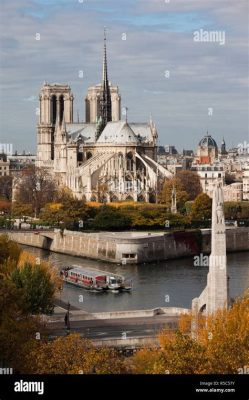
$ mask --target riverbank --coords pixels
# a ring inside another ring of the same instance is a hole
[[[146,263],[193,256],[200,253],[207,254],[211,251],[211,229],[202,229],[204,230],[183,231],[159,233],[143,232],[111,232],[89,233],[70,231],[66,230],[62,233],[60,230],[35,232],[31,231],[10,231],[6,232],[11,238],[20,244],[39,248],[59,253],[82,257],[91,258],[95,260],[101,260],[124,265]],[[230,228],[226,230],[227,252],[245,251],[249,251],[249,228]]]

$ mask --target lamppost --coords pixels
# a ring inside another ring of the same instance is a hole
[[[70,308],[70,304],[68,301],[67,310],[67,311],[65,315],[65,324],[67,332],[68,335],[70,331],[70,316],[69,312]]]

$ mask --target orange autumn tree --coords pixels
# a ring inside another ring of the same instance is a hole
[[[237,374],[241,370],[249,366],[249,295],[248,290],[242,298],[238,298],[229,310],[219,310],[213,315],[207,318],[199,315],[195,339],[191,337],[190,330],[192,315],[183,316],[180,320],[178,332],[169,334],[165,331],[159,335],[160,349],[143,350],[139,351],[133,358],[131,364],[131,368],[134,373],[161,374],[210,374],[214,373],[225,374]]]
[[[26,356],[26,364],[31,365],[27,373],[44,374],[90,374],[94,373],[99,374],[109,374],[120,373],[124,371],[123,361],[117,354],[115,350],[106,348],[95,348],[91,342],[77,334],[74,333],[64,337],[59,337],[52,341],[45,341],[37,342],[37,347]]]
[[[236,300],[232,307],[228,311],[224,310],[219,310],[214,317],[209,317],[208,316],[205,327],[203,323],[198,334],[198,340],[206,349],[208,363],[205,367],[205,373],[215,373],[220,374],[225,373],[229,374],[238,373],[239,370],[249,366],[249,291],[248,289],[243,298]]]

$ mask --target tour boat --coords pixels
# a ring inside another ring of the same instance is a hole
[[[83,288],[100,291],[106,290],[117,291],[128,291],[132,289],[132,281],[126,281],[124,277],[119,275],[114,274],[104,271],[88,268],[82,267],[77,265],[73,265],[68,267],[63,268],[60,272],[60,274],[64,281],[75,285]]]

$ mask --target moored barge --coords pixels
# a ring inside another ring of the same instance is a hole
[[[130,291],[132,288],[132,281],[127,281],[123,276],[114,274],[109,272],[84,267],[76,265],[71,265],[73,266],[63,268],[60,272],[60,274],[63,280],[76,286],[81,287],[87,289],[99,291],[107,290],[122,291]]]

